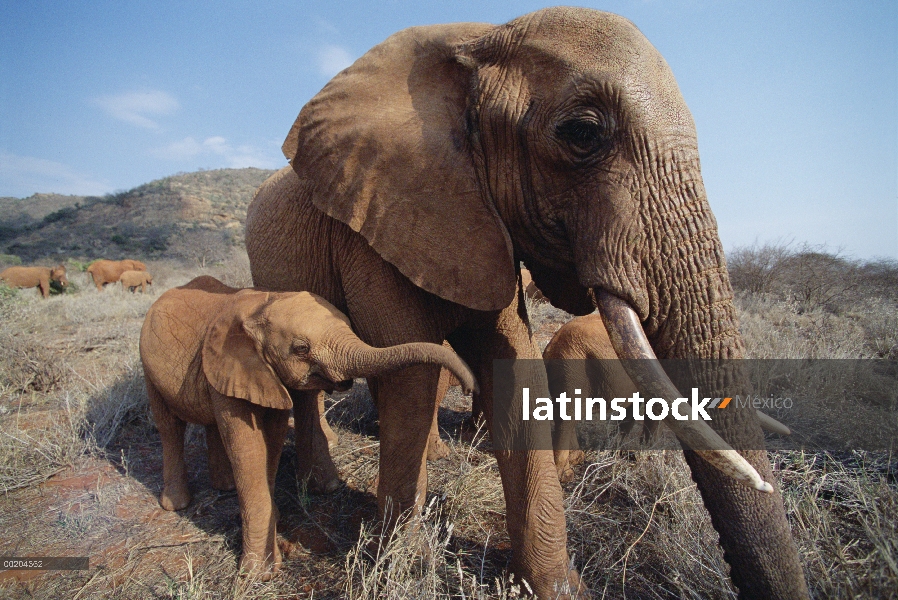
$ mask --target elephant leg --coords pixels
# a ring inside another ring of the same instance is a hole
[[[566,547],[567,542],[562,490],[557,476],[551,444],[551,433],[547,427],[543,431],[536,430],[534,435],[541,435],[543,449],[527,450],[499,450],[495,452],[501,476],[506,504],[506,521],[513,551],[512,566],[515,573],[527,580],[540,598],[576,597],[581,589],[578,571],[571,569]],[[458,332],[458,338],[452,337],[452,344],[474,370],[480,384],[484,417],[495,443],[495,424],[493,418],[493,360],[498,359],[533,359],[533,377],[526,382],[514,382],[514,389],[519,390],[526,384],[531,388],[531,397],[549,397],[549,391],[540,351],[530,337],[526,314],[518,313],[516,302],[499,314],[492,326]],[[523,406],[519,395],[512,403],[511,408]],[[520,420],[520,415],[512,414],[509,425]]]
[[[295,432],[296,462],[296,476],[299,481],[308,480],[308,489],[313,492],[328,493],[335,491],[340,485],[337,470],[330,455],[328,439],[321,425],[323,418],[319,408],[322,404],[324,392],[317,390],[291,390],[290,394],[293,401]]]
[[[433,461],[440,460],[448,456],[450,452],[449,447],[442,440],[439,433],[438,418],[439,406],[448,389],[451,375],[447,370],[441,370],[440,378],[435,398],[433,416],[428,437],[427,448],[427,461]],[[378,399],[378,385],[376,380],[372,378],[368,383],[371,394],[375,407],[381,406]],[[378,407],[378,414],[380,414],[380,410]],[[449,376],[445,377],[448,372]]]
[[[212,424],[205,426],[209,473],[211,485],[214,489],[222,491],[229,491],[235,489],[235,484],[232,467],[219,433],[217,425]]]
[[[290,410],[271,409],[265,412],[263,425],[267,450],[267,460],[266,471],[269,493],[272,499],[272,509],[273,513],[272,522],[276,525],[279,521],[279,510],[273,500],[277,471],[284,445],[284,441],[289,427]],[[275,529],[274,543],[275,553],[279,552]]]
[[[266,412],[272,410],[256,406],[244,400],[224,396],[211,389],[214,413],[219,432],[232,466],[241,514],[243,551],[240,561],[240,571],[244,573],[259,573],[263,581],[270,579],[280,568],[281,557],[277,542],[276,528],[278,513],[273,501],[268,479],[269,463],[269,449],[266,430]]]
[[[553,457],[559,481],[565,483],[572,481],[575,477],[573,467],[583,462],[586,455],[580,450],[576,432],[576,424],[572,421],[561,421],[556,423],[553,432]]]
[[[151,383],[147,380],[147,389],[149,402],[156,426],[161,438],[163,453],[163,488],[160,498],[160,505],[166,510],[172,511],[182,509],[189,505],[191,500],[186,465],[184,461],[184,439],[186,423],[175,415],[169,408],[160,394]]]
[[[339,437],[331,428],[326,419],[325,412],[324,399],[325,393],[318,394],[318,410],[320,417],[320,426],[328,442],[328,447],[332,448],[339,443]]]
[[[439,460],[448,456],[450,452],[449,447],[441,440],[439,432],[438,419],[439,407],[450,386],[451,374],[447,369],[441,369],[439,378],[434,406],[434,412],[428,441],[427,454],[427,461],[434,461]]]
[[[273,495],[277,471],[284,443],[289,426],[288,426],[290,411],[288,410],[269,409],[265,414],[264,419],[264,426],[268,460],[267,465],[267,475],[269,487]]]
[[[42,281],[39,282],[38,286],[41,293],[44,298],[48,298],[49,294],[49,282]]]
[[[380,463],[377,495],[379,515],[385,524],[385,531],[390,531],[404,511],[419,510],[423,504],[427,485],[426,460],[428,443],[434,417],[434,399],[436,395],[440,367],[428,365],[409,368],[377,378],[377,389],[380,424]]]

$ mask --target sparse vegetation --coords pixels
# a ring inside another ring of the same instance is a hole
[[[846,359],[869,358],[898,358],[898,261],[884,260],[865,263],[845,258],[819,247],[799,246],[793,249],[790,244],[768,244],[736,249],[727,260],[740,311],[741,324],[751,358],[833,358]]]
[[[231,246],[241,246],[246,209],[255,191],[273,171],[249,168],[216,170],[176,175],[101,198],[40,194],[24,199],[0,198],[0,249],[29,263],[38,260],[74,257],[81,260],[100,258],[119,259],[137,255],[159,260],[166,258],[222,262],[228,257]]]
[[[425,513],[408,521],[374,557],[367,555],[375,530],[378,448],[376,415],[365,382],[328,401],[330,422],[341,438],[332,453],[345,485],[331,496],[311,496],[294,477],[292,442],[286,445],[276,488],[284,566],[274,581],[260,582],[235,574],[240,550],[239,509],[235,493],[216,493],[208,484],[202,427],[189,427],[186,448],[195,498],[187,510],[169,514],[157,506],[161,480],[160,444],[149,414],[136,342],[145,311],[159,294],[205,271],[236,287],[250,284],[247,259],[238,245],[212,260],[149,261],[155,284],[148,295],[123,293],[118,285],[97,293],[80,263],[68,263],[72,293],[44,299],[0,287],[0,511],[1,537],[0,554],[90,556],[90,571],[0,573],[0,595],[6,597],[231,598],[527,598],[527,584],[511,579],[506,571],[511,552],[504,522],[504,501],[496,464],[483,433],[472,438],[461,430],[470,402],[453,387],[440,412],[440,425],[451,456],[430,465]],[[600,596],[612,598],[735,598],[716,535],[680,452],[590,452],[566,490],[569,548],[585,582]],[[898,488],[895,457],[868,453],[837,455],[777,451],[770,454],[814,597],[887,597],[898,588]],[[833,271],[834,293],[802,295],[788,251],[769,261],[762,284],[742,283],[753,276],[740,270],[757,259],[748,253],[732,264],[743,331],[750,356],[896,359],[898,271],[893,263],[863,264],[813,256],[809,265],[848,265],[854,275],[847,279]],[[544,303],[528,303],[534,334],[541,345],[570,316]]]

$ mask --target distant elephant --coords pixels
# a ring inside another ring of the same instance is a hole
[[[50,281],[56,281],[63,289],[69,284],[66,275],[66,267],[61,264],[53,268],[45,267],[27,267],[19,266],[9,267],[0,273],[0,279],[13,288],[28,288],[37,287],[44,298],[49,297]]]
[[[303,107],[282,148],[291,163],[262,184],[246,213],[246,242],[254,284],[274,289],[313,291],[347,314],[360,337],[375,347],[413,341],[448,342],[477,374],[487,424],[495,440],[493,360],[542,357],[529,332],[518,263],[523,262],[552,305],[580,316],[600,309],[619,358],[742,358],[744,350],[721,243],[702,181],[694,122],[665,60],[632,23],[615,15],[582,8],[547,8],[499,26],[474,23],[412,27],[389,37],[339,74]],[[756,419],[735,408],[714,419],[710,428],[702,420],[673,423],[742,597],[808,598],[803,571]],[[512,570],[544,598],[580,589],[580,579],[568,556],[564,503],[551,448],[495,452],[505,495]],[[440,374],[436,367],[417,367],[369,380],[380,417],[379,516],[390,523],[405,508],[419,508],[425,497],[427,448]],[[640,379],[642,393],[662,397],[681,394],[661,371]],[[549,394],[544,372],[532,368],[534,398]],[[647,359],[630,368],[652,368],[658,363]],[[534,430],[534,438],[544,439],[547,425]]]
[[[95,261],[87,268],[87,272],[91,274],[98,291],[102,291],[104,284],[117,282],[123,272],[131,270],[136,271],[147,271],[146,265],[140,261],[128,259],[119,261],[113,261],[101,259]]]
[[[216,489],[237,489],[243,523],[243,552],[239,566],[245,571],[259,571],[267,579],[279,568],[280,556],[276,541],[277,509],[272,499],[275,474],[287,429],[289,408],[308,403],[307,415],[318,410],[318,390],[348,389],[354,377],[374,376],[417,364],[432,364],[450,369],[470,390],[475,385],[472,373],[458,356],[438,345],[418,343],[377,349],[366,345],[354,334],[346,317],[323,299],[307,292],[281,293],[231,288],[206,275],[164,293],[149,309],[140,335],[140,351],[151,410],[162,441],[164,485],[159,502],[166,511],[185,508],[191,500],[183,454],[185,422],[205,425],[211,483]],[[337,479],[322,430],[308,427],[316,439],[309,442],[310,452],[318,452],[321,457],[297,457],[301,461],[329,472],[323,474]]]
[[[123,291],[127,290],[135,293],[136,288],[140,287],[142,293],[146,293],[146,285],[152,285],[152,275],[147,271],[130,270],[128,271],[124,271],[120,276],[119,281],[121,282]]]

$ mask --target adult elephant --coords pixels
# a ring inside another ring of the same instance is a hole
[[[411,28],[393,35],[338,75],[302,109],[283,147],[292,164],[266,180],[248,210],[246,242],[255,284],[275,289],[315,291],[347,314],[361,339],[375,346],[447,339],[478,375],[487,422],[492,426],[493,359],[541,357],[529,334],[516,265],[523,260],[541,291],[554,305],[579,315],[601,309],[619,357],[683,357],[738,358],[744,354],[724,257],[702,183],[694,124],[665,60],[630,22],[620,17],[587,9],[551,8],[497,26],[471,23]],[[807,597],[807,590],[778,490],[765,494],[724,473],[734,473],[761,489],[774,479],[765,451],[685,451],[742,597]],[[497,451],[515,571],[529,581],[540,597],[554,597],[559,585],[579,585],[577,573],[569,568],[562,494],[550,450]],[[417,367],[377,379],[373,386],[380,413],[381,457],[377,503],[382,516],[421,503],[426,485],[425,454],[439,376],[436,367]],[[712,423],[721,436],[742,448],[761,448],[762,435],[752,414],[736,410]],[[669,383],[651,381],[646,387],[657,396]],[[704,436],[680,429],[677,435],[694,443]]]
[[[28,267],[18,266],[10,267],[0,272],[0,281],[4,282],[11,287],[18,288],[38,288],[41,294],[45,298],[49,297],[50,287],[51,282],[55,281],[64,289],[69,285],[66,276],[66,267],[61,264],[54,267]]]
[[[91,263],[87,270],[90,273],[98,291],[102,291],[104,284],[117,282],[125,271],[147,271],[146,265],[140,261],[129,259],[114,261],[104,259],[100,259]]]

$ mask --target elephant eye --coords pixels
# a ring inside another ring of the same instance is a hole
[[[293,354],[302,355],[307,355],[310,350],[310,346],[308,342],[304,340],[297,340],[294,341],[291,349]]]
[[[605,153],[611,149],[613,137],[614,123],[612,117],[601,114],[592,114],[567,120],[557,125],[555,131],[557,136],[568,145],[574,154],[581,158],[588,158],[600,153]]]

